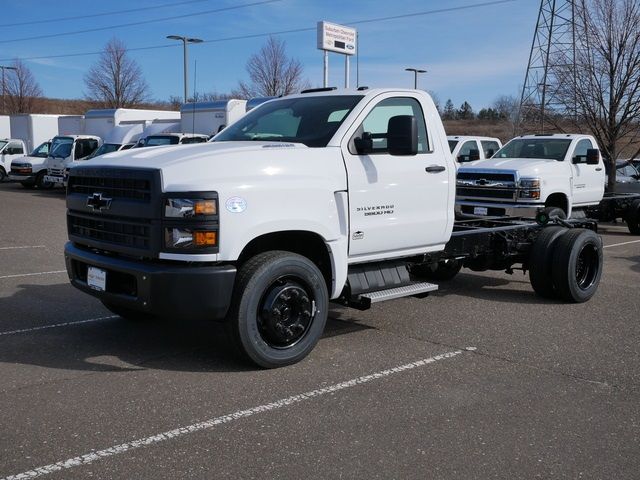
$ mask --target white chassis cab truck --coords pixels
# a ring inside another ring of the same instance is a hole
[[[457,176],[457,188],[456,211],[462,215],[534,217],[540,213],[545,216],[558,215],[562,218],[587,216],[603,221],[624,217],[632,233],[640,233],[638,225],[640,218],[640,195],[605,193],[605,167],[595,139],[590,135],[570,134],[539,134],[516,137],[499,150],[491,159],[481,160],[459,168]]]
[[[66,186],[66,179],[69,169],[74,162],[85,158],[95,151],[102,143],[101,138],[93,135],[60,135],[55,137],[51,140],[51,144],[46,162],[47,173],[44,178],[44,182],[49,182],[54,185]]]
[[[261,367],[276,367],[300,361],[314,348],[324,330],[330,300],[365,310],[376,302],[434,291],[438,287],[431,281],[452,279],[463,266],[477,270],[528,270],[533,288],[539,295],[584,303],[597,291],[602,269],[602,245],[592,222],[572,220],[561,226],[521,220],[483,220],[454,221],[455,167],[441,120],[431,98],[423,91],[394,89],[354,90],[317,89],[273,100],[254,109],[206,143],[117,152],[71,169],[67,192],[69,242],[65,245],[65,261],[72,285],[100,299],[107,308],[124,318],[167,316],[177,319],[206,318],[226,321],[233,341],[243,355]]]

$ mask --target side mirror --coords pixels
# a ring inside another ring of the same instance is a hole
[[[373,149],[373,140],[370,132],[363,132],[361,137],[357,137],[354,139],[354,143],[356,150],[358,154],[362,155],[370,153]]]
[[[599,165],[600,153],[598,149],[588,149],[587,152],[586,159],[586,163],[589,165]]]
[[[480,158],[480,154],[479,150],[475,149],[471,149],[469,155],[469,161],[473,161],[481,159]]]
[[[418,141],[417,122],[415,117],[411,115],[399,115],[390,118],[388,123],[387,136],[387,147],[390,155],[400,155],[405,156],[416,155],[418,152]]]

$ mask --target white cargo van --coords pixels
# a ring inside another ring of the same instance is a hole
[[[11,169],[11,161],[18,158],[24,157],[26,153],[26,148],[23,141],[19,139],[6,139],[0,139],[0,182],[4,180],[8,175]]]
[[[29,189],[36,187],[43,189],[53,188],[53,184],[44,180],[46,173],[46,160],[48,156],[51,141],[46,141],[37,147],[27,156],[13,159],[11,163],[11,169],[9,179],[20,182],[22,186]]]

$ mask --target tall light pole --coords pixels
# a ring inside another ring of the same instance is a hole
[[[5,111],[5,99],[6,87],[5,74],[5,70],[12,70],[16,71],[17,69],[16,67],[8,66],[4,66],[0,65],[0,69],[2,70],[2,112],[4,115]]]
[[[425,73],[426,73],[426,70],[419,69],[413,68],[405,68],[405,71],[413,72],[414,74],[414,89],[417,89],[417,82],[418,74]]]
[[[187,43],[201,43],[204,41],[201,39],[175,35],[170,35],[165,38],[175,40],[179,40],[183,42],[183,49],[184,71],[184,103],[188,103],[188,58]]]

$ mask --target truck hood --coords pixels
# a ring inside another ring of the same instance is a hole
[[[232,184],[250,184],[259,177],[264,181],[265,176],[272,176],[274,180],[279,175],[307,177],[311,175],[318,177],[328,176],[328,173],[304,168],[305,159],[314,159],[323,149],[308,148],[304,144],[267,141],[247,141],[245,142],[211,142],[196,144],[139,148],[111,153],[83,162],[80,168],[101,167],[135,167],[160,169],[162,173],[164,191],[204,190],[211,189],[211,185]]]
[[[472,165],[466,166],[461,166],[457,172],[470,172],[480,170],[502,170],[517,171],[520,176],[525,176],[540,175],[548,172],[557,164],[562,162],[552,159],[513,158],[505,159],[493,158],[475,161]]]

